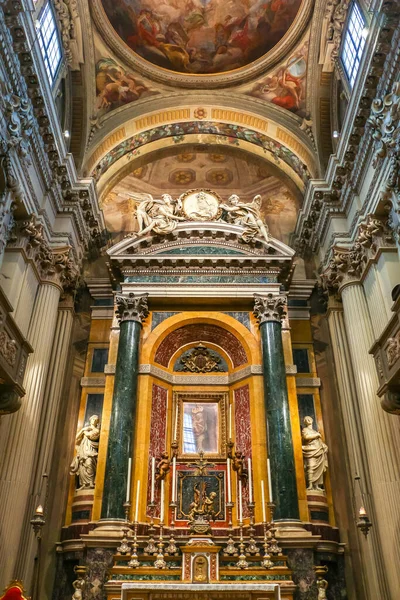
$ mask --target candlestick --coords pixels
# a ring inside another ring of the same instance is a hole
[[[178,420],[178,405],[176,402],[175,409],[175,417],[174,430],[173,439],[174,441],[177,440],[177,436]]]
[[[160,523],[163,523],[164,517],[164,485],[165,481],[163,480],[161,480],[161,488],[160,507]]]
[[[172,463],[173,468],[172,473],[172,503],[175,503],[176,501],[176,458],[174,455]]]
[[[239,482],[239,501],[238,505],[239,511],[239,521],[241,524],[242,520],[242,483],[240,479]]]
[[[248,478],[249,498],[249,503],[252,503],[253,501],[252,481],[252,473],[251,458],[248,458]]]
[[[227,499],[228,503],[231,503],[232,499],[231,494],[231,460],[229,457],[227,460]]]
[[[266,516],[265,497],[264,482],[262,479],[261,484],[261,488],[262,504],[263,522],[266,523]]]
[[[154,503],[155,487],[155,457],[152,457],[151,462],[151,503]]]
[[[136,498],[135,517],[135,523],[139,522],[138,521],[139,500],[140,490],[140,482],[138,479],[137,483]]]
[[[137,549],[138,551],[137,532],[137,518],[136,521],[134,525],[134,535],[133,542],[132,546],[133,550],[130,561],[128,563],[128,567],[131,568],[136,568],[140,567],[140,564],[138,558]]]
[[[128,462],[127,485],[126,494],[126,502],[129,502],[130,498],[130,493],[131,479],[131,475],[132,459],[133,458],[129,457]]]
[[[270,466],[270,460],[268,457],[267,461],[268,479],[269,498],[269,502],[271,503],[273,502],[272,487],[271,469]]]

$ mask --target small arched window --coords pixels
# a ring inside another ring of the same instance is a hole
[[[56,78],[58,70],[60,66],[62,57],[61,44],[58,30],[53,9],[49,0],[44,6],[40,14],[36,24],[40,49],[44,60],[47,73],[51,84],[53,84]]]

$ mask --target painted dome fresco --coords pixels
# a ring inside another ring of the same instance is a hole
[[[294,21],[299,10],[302,0],[102,0],[102,5],[111,24],[119,36],[134,52],[151,63],[172,71],[191,74],[205,74],[222,73],[245,66],[266,54],[282,39]]]

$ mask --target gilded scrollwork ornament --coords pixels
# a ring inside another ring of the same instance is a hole
[[[125,321],[135,321],[142,323],[148,315],[148,294],[143,294],[139,295],[132,292],[126,295],[117,295],[116,300],[117,308],[116,313],[118,321],[121,323]]]
[[[264,295],[254,295],[254,308],[253,313],[257,319],[260,325],[266,322],[273,321],[281,323],[287,312],[287,300],[285,295],[275,295],[271,293]]]
[[[222,359],[216,353],[211,351],[202,344],[200,344],[191,350],[188,354],[181,357],[180,361],[182,365],[182,370],[195,373],[219,372],[224,370],[220,364]]]

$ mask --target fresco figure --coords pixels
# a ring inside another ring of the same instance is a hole
[[[103,7],[113,27],[127,45],[140,56],[156,65],[175,71],[186,73],[219,73],[244,66],[261,57],[274,47],[285,34],[295,19],[301,4],[301,0],[230,0],[226,2],[219,0],[125,0],[102,0]]]

